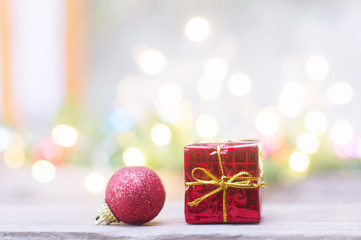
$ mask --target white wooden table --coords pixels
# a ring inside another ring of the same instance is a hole
[[[29,239],[157,239],[286,239],[307,239],[361,238],[361,204],[322,204],[264,204],[263,221],[259,224],[249,224],[243,225],[233,224],[201,225],[189,225],[184,222],[182,204],[172,203],[167,205],[155,220],[143,226],[131,226],[123,224],[116,224],[95,226],[93,222],[95,206],[89,205],[73,206],[55,205],[40,206],[28,205],[24,206],[2,205],[2,216],[0,222],[0,239],[24,238]]]
[[[91,195],[82,189],[82,182],[73,180],[84,176],[87,171],[81,170],[64,169],[59,175],[59,179],[48,185],[39,185],[31,182],[25,174],[15,181],[4,183],[4,179],[11,180],[12,174],[2,171],[0,187],[0,239],[145,239],[307,239],[361,239],[361,173],[343,173],[321,174],[309,178],[305,181],[285,190],[277,186],[269,186],[265,193],[265,201],[263,207],[263,221],[259,224],[242,224],[189,225],[184,222],[182,197],[183,193],[182,181],[176,187],[175,195],[168,196],[165,207],[157,218],[143,226],[131,226],[123,224],[102,225],[98,226],[94,225],[94,219],[102,202],[103,195]],[[168,180],[164,180],[166,187],[169,190]],[[177,180],[171,179],[172,187]],[[69,190],[69,182],[74,183]]]

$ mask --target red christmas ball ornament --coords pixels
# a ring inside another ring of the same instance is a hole
[[[154,171],[146,167],[137,166],[133,167],[126,167],[116,171],[109,181],[106,190],[105,202],[99,212],[99,214],[96,218],[96,224],[103,222],[109,224],[112,222],[122,222],[135,225],[139,225],[147,222],[156,217],[163,207],[165,200],[165,190],[160,178]]]

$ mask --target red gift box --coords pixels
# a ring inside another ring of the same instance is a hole
[[[188,145],[184,147],[184,169],[186,190],[185,191],[185,216],[186,222],[194,224],[201,223],[255,223],[260,221],[261,217],[261,207],[260,188],[266,187],[262,179],[262,171],[261,144],[255,140],[243,140],[241,141],[213,142],[201,142]]]

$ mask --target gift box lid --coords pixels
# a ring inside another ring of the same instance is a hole
[[[239,147],[252,146],[256,145],[258,146],[262,146],[261,141],[254,139],[249,139],[243,140],[239,139],[236,139],[232,140],[204,140],[200,141],[190,144],[186,145],[185,148],[209,148],[213,147],[216,148],[218,143],[221,148]]]
[[[225,171],[229,175],[233,174],[236,171],[247,171],[251,172],[253,176],[262,177],[263,173],[262,148],[262,143],[258,140],[249,139],[245,140],[209,140],[196,142],[185,146],[184,149],[184,154],[185,168],[204,167],[216,173],[216,175],[220,175],[218,159],[217,147],[220,147],[219,151],[221,155],[222,161]],[[191,177],[189,175],[185,178]]]

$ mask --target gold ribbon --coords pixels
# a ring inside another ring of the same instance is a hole
[[[227,220],[226,204],[227,196],[227,189],[230,187],[244,189],[253,189],[261,187],[261,188],[265,188],[266,184],[264,181],[258,182],[260,178],[258,177],[253,177],[251,173],[243,171],[236,174],[231,177],[227,177],[224,173],[219,144],[217,143],[217,153],[221,171],[223,176],[219,179],[210,172],[203,168],[198,167],[193,169],[191,175],[195,182],[185,182],[185,185],[189,186],[206,185],[210,184],[219,186],[218,188],[198,198],[193,201],[188,203],[188,206],[193,207],[191,206],[196,206],[201,202],[207,198],[223,190],[223,220],[226,224]],[[200,179],[195,176],[195,172],[199,170],[206,174],[209,178],[208,180]]]

